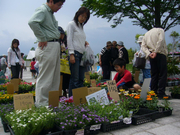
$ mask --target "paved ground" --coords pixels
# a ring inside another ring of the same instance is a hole
[[[101,135],[180,135],[180,99],[172,99],[168,101],[172,102],[171,103],[171,107],[173,107],[173,112],[171,116],[166,117],[158,119],[155,120],[155,121],[136,126],[132,125],[129,127],[122,129],[109,132],[103,133],[98,134]],[[33,80],[29,71],[29,69],[26,70],[28,71],[24,71],[24,74],[23,79],[28,82],[34,82],[36,81],[34,78]],[[1,122],[0,125],[0,135],[8,135],[11,133],[4,133],[4,131]],[[166,93],[169,94],[168,89],[168,87]]]

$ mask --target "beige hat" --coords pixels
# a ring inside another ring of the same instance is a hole
[[[141,43],[143,39],[144,36],[139,36],[138,41],[137,39],[137,43]]]

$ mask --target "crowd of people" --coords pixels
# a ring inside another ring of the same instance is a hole
[[[60,45],[64,45],[64,47],[68,47],[68,51],[69,57],[68,57],[71,74],[69,85],[69,96],[73,95],[72,89],[83,87],[84,75],[86,68],[80,65],[85,49],[88,44],[86,40],[86,35],[83,28],[88,21],[90,17],[90,11],[85,7],[80,7],[74,16],[73,20],[68,23],[67,28],[67,36],[62,28],[58,26],[58,22],[57,22],[53,13],[58,11],[62,6],[66,0],[47,0],[47,3],[43,5],[38,8],[30,19],[28,23],[33,32],[37,39],[38,45],[35,51],[35,56],[31,63],[31,71],[33,77],[37,72],[38,76],[36,82],[36,106],[44,106],[48,104],[49,91],[55,91],[59,90],[60,80]],[[142,69],[143,74],[143,78],[151,78],[151,88],[161,99],[165,94],[165,83],[167,75],[167,68],[166,59],[167,51],[164,34],[164,29],[157,27],[149,31],[143,36],[139,36],[138,42],[141,48],[138,52],[135,53],[135,56],[141,54],[146,58],[146,65],[144,69]],[[113,80],[115,80],[118,88],[122,88],[126,89],[133,88],[137,90],[141,88],[140,85],[135,82],[131,72],[126,69],[126,64],[129,64],[128,52],[124,45],[123,41],[115,42],[108,41],[105,46],[101,51],[99,57],[99,64],[102,68],[103,74],[103,79],[110,79],[110,74],[112,70],[117,72]],[[19,47],[19,40],[13,39],[11,46],[8,50],[8,60],[7,64],[2,57],[1,63],[1,67],[4,71],[3,65],[5,64],[11,69],[12,73],[12,78],[19,78],[19,74],[22,79],[22,69],[24,62],[22,58],[23,56],[20,51]]]

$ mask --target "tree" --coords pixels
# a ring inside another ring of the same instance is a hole
[[[133,25],[137,25],[147,30],[149,30],[155,26],[160,26],[166,31],[175,26],[179,24],[180,24],[180,1],[178,0],[82,0],[83,2],[83,6],[85,6],[89,9],[90,9],[92,14],[93,12],[95,16],[104,18],[108,19],[108,22],[113,19],[113,25],[111,25],[113,28],[122,23],[123,19],[121,18],[127,17],[131,19],[133,19]]]
[[[33,47],[32,46],[31,51],[34,51],[36,49]]]
[[[173,53],[176,52],[180,44],[179,41],[180,41],[180,37],[179,33],[175,32],[177,31],[172,31],[170,35],[170,36],[172,39],[172,44],[169,45],[172,47],[171,49]]]

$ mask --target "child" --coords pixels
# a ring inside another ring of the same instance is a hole
[[[113,63],[115,69],[118,73],[117,72],[113,80],[117,81],[116,82],[117,88],[120,89],[118,88],[126,89],[126,90],[130,88],[135,88],[133,89],[137,91],[137,90],[142,88],[137,84],[135,82],[130,71],[126,70],[126,62],[125,60],[121,58],[117,58]]]

